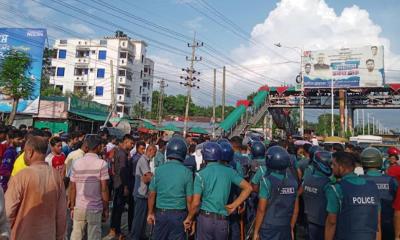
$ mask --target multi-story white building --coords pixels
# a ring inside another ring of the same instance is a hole
[[[117,105],[117,111],[119,116],[126,116],[130,114],[135,104],[142,104],[145,110],[151,111],[151,95],[153,87],[153,82],[154,62],[150,59],[146,58],[146,50],[147,44],[143,41],[133,40],[125,36],[117,36],[94,40],[84,39],[64,39],[56,40],[54,45],[55,53],[52,59],[53,76],[50,77],[50,84],[62,90],[63,93],[81,91],[93,96],[94,101],[107,105],[111,105],[113,95],[112,86],[114,86],[114,95]]]

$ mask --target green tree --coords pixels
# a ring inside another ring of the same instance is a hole
[[[318,136],[319,135],[323,135],[327,136],[331,135],[331,114],[323,114],[318,117],[318,122],[315,130]],[[334,132],[335,136],[338,136],[340,133],[341,128],[340,127],[340,116],[336,114],[334,116],[334,128],[335,126]]]
[[[31,95],[34,89],[35,83],[35,79],[30,78],[30,71],[32,66],[32,60],[30,56],[25,52],[17,50],[11,50],[6,52],[5,57],[1,65],[0,78],[0,89],[3,94],[9,96],[13,100],[12,105],[12,109],[8,120],[8,124],[12,124],[15,118],[19,101],[21,99],[28,99]]]
[[[42,68],[41,79],[41,96],[59,96],[63,95],[61,89],[57,88],[54,86],[50,85],[50,76],[54,75],[54,70],[51,65],[51,58],[58,52],[54,49],[48,48],[45,48],[43,54]]]

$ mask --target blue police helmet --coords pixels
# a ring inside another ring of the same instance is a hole
[[[315,152],[323,150],[318,146],[314,145],[315,146],[310,147],[309,151],[308,151],[310,156],[310,160],[313,160]]]
[[[316,151],[314,154],[314,158],[312,159],[312,163],[316,169],[317,169],[327,176],[330,176],[332,173],[331,165],[332,159],[332,153],[327,151]]]
[[[280,146],[272,146],[267,150],[266,155],[266,165],[268,169],[275,170],[283,170],[289,167],[290,165],[290,156],[286,150]]]
[[[254,159],[264,158],[265,157],[266,149],[265,145],[260,141],[256,141],[252,143],[250,149],[253,160]]]
[[[217,140],[218,145],[219,144],[224,143],[228,143],[229,144],[230,143],[228,139],[224,138],[221,138]]]
[[[215,142],[205,142],[202,149],[202,154],[203,160],[208,161],[217,161],[221,160],[222,150],[219,144]]]
[[[221,160],[229,162],[233,160],[234,152],[232,147],[230,143],[226,142],[222,142],[218,144],[220,145],[222,151],[221,156]]]
[[[182,161],[186,158],[187,152],[187,147],[186,143],[184,139],[180,137],[172,137],[168,142],[166,146],[166,155],[167,159],[176,159]]]

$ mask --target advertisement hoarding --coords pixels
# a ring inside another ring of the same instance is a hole
[[[31,69],[26,73],[28,77],[30,77],[35,84],[34,89],[31,95],[28,99],[20,99],[17,110],[18,113],[31,114],[35,114],[38,112],[40,92],[41,77],[43,53],[47,33],[45,29],[15,28],[0,28],[0,71],[1,69],[1,63],[5,56],[6,51],[13,49],[27,52],[30,57],[31,57],[32,61]],[[3,93],[2,89],[0,87],[0,112],[10,112],[12,108],[12,101],[11,97]]]
[[[304,86],[307,88],[318,88],[331,87],[332,83],[334,88],[361,87],[381,87],[384,83],[384,50],[383,46],[364,46],[366,47],[354,48],[346,48],[335,50],[305,51],[303,53],[303,70]]]

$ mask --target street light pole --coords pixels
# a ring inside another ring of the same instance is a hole
[[[332,77],[331,82],[331,136],[334,136],[334,86],[333,88],[334,82]]]
[[[275,43],[274,45],[277,47],[282,48],[286,48],[291,49],[297,52],[296,50],[299,50],[300,52],[300,78],[301,82],[300,87],[301,94],[300,95],[300,133],[301,136],[304,136],[304,92],[304,87],[303,68],[303,49],[299,47],[295,47],[285,46],[280,43]]]
[[[304,50],[300,49],[300,71],[301,85],[301,89],[300,106],[300,134],[303,138],[304,134],[304,83],[303,70],[302,72],[303,66],[303,51]]]

